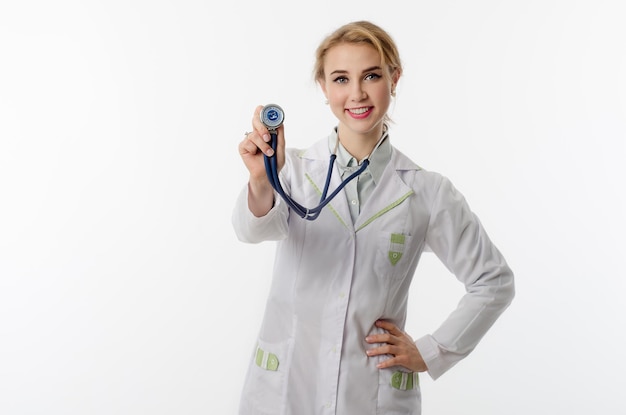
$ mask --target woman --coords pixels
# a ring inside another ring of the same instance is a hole
[[[238,146],[241,157],[249,173],[249,180],[238,200],[232,217],[237,238],[247,243],[278,240],[273,279],[262,325],[244,385],[240,414],[420,414],[421,406],[418,372],[427,371],[434,380],[469,354],[515,296],[513,274],[460,193],[443,175],[422,169],[392,145],[387,112],[403,69],[394,41],[383,29],[367,21],[348,23],[328,36],[317,49],[314,74],[338,123],[328,136],[304,151],[285,148],[285,127],[278,127],[276,152],[270,145],[270,134],[260,119],[261,105],[255,109],[251,131]],[[409,287],[422,251],[431,249],[467,289],[458,306],[436,331],[414,340],[404,331]],[[337,153],[330,191],[367,160],[367,169],[343,189],[313,222],[296,215],[272,188],[265,169],[264,156],[277,157],[283,188],[297,201],[307,207],[317,206],[326,178],[329,156]]]

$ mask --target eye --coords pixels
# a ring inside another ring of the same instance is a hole
[[[345,83],[349,80],[347,78],[343,76],[340,76],[334,79],[335,84],[336,83]]]
[[[376,80],[381,78],[382,76],[378,74],[374,73],[369,73],[363,78],[366,80]]]

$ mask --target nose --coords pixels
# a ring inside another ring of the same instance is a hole
[[[356,82],[352,84],[351,94],[350,96],[351,100],[357,102],[361,101],[365,99],[367,95],[364,89],[363,88],[361,83],[357,82]]]

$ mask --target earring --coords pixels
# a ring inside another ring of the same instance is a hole
[[[391,91],[391,96],[394,97],[396,96],[396,91],[394,90]]]
[[[328,99],[326,99],[324,103],[326,104],[324,105],[328,105],[329,103]]]

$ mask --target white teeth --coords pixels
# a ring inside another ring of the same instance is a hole
[[[366,106],[365,108],[349,109],[350,112],[357,115],[362,114],[368,111],[368,109]]]

